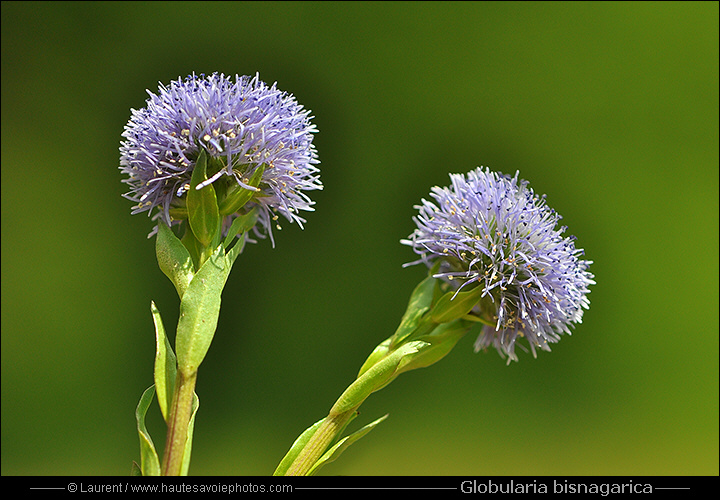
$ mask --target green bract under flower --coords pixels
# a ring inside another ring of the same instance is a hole
[[[517,359],[515,348],[519,337],[525,337],[533,353],[536,347],[549,351],[549,343],[557,342],[562,333],[570,333],[569,327],[582,321],[583,310],[589,307],[588,293],[594,277],[588,270],[591,261],[582,260],[583,250],[575,248],[574,237],[562,237],[565,228],[556,228],[561,216],[545,205],[544,197],[537,196],[517,174],[513,177],[478,168],[465,175],[451,174],[451,187],[433,187],[431,193],[436,203],[424,199],[414,220],[418,227],[403,243],[412,247],[421,259],[408,265],[424,262],[430,267],[440,260],[439,272],[435,276],[448,282],[458,290],[482,287],[482,296],[473,313],[486,325],[475,344],[476,351],[494,345],[502,356],[508,355],[508,361]]]
[[[131,119],[125,127],[120,150],[120,170],[129,177],[123,180],[132,188],[125,196],[136,203],[131,213],[149,212],[154,218],[161,217],[168,226],[187,217],[186,199],[197,158],[201,149],[208,153],[207,180],[199,185],[199,189],[212,184],[216,192],[224,229],[229,227],[234,217],[248,212],[258,205],[261,225],[269,233],[278,213],[302,226],[305,221],[298,212],[313,210],[314,203],[304,192],[323,188],[319,175],[317,154],[312,142],[316,128],[310,121],[309,112],[296,102],[294,97],[262,82],[258,77],[236,76],[234,80],[216,73],[208,77],[194,75],[160,86],[158,95],[148,91],[149,97],[144,108],[132,111]],[[264,232],[256,230],[257,235],[262,236]]]

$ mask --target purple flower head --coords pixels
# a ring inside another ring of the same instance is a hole
[[[452,185],[444,188],[433,187],[430,194],[436,203],[423,199],[415,218],[417,229],[403,243],[411,246],[421,259],[408,265],[424,262],[431,268],[439,259],[440,265],[437,275],[458,290],[482,286],[482,298],[473,311],[485,325],[475,344],[475,351],[494,345],[502,357],[517,361],[515,350],[518,337],[525,337],[534,355],[536,347],[549,351],[549,343],[557,342],[562,333],[570,333],[569,327],[582,321],[583,310],[589,307],[588,293],[594,277],[588,270],[591,261],[581,260],[583,250],[575,248],[574,237],[562,237],[565,227],[555,228],[561,217],[545,204],[545,197],[538,197],[524,180],[518,180],[518,173],[513,177],[478,168],[466,174],[450,174]]]
[[[302,226],[305,221],[298,213],[302,210],[312,210],[313,202],[304,191],[321,189],[316,151],[312,143],[316,127],[310,123],[309,113],[292,96],[260,81],[258,77],[236,76],[234,80],[216,72],[208,77],[192,75],[183,80],[172,81],[168,87],[160,84],[158,95],[148,91],[149,97],[144,108],[132,111],[130,120],[125,127],[120,150],[120,170],[129,177],[123,180],[132,189],[124,196],[136,203],[131,213],[148,212],[163,219],[166,224],[186,218],[185,200],[195,163],[201,148],[206,151],[208,159],[208,179],[199,188],[213,183],[217,192],[226,230],[237,213],[222,213],[223,195],[242,189],[250,190],[254,197],[241,208],[244,214],[258,204],[260,223],[269,233],[278,213]],[[264,169],[257,187],[248,184],[260,167]]]

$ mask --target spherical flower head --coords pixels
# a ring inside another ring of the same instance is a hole
[[[451,187],[434,187],[430,192],[436,203],[423,199],[415,218],[417,229],[403,243],[411,246],[421,259],[408,265],[423,262],[431,267],[439,261],[439,270],[435,277],[442,279],[458,290],[482,287],[482,297],[472,313],[485,324],[475,344],[475,351],[494,345],[502,357],[517,361],[515,350],[519,338],[524,336],[534,356],[537,348],[550,351],[548,343],[557,342],[563,333],[570,333],[569,327],[581,322],[584,310],[589,307],[588,293],[594,277],[588,270],[591,261],[582,260],[583,250],[575,248],[574,237],[562,237],[565,227],[556,228],[561,216],[545,205],[545,197],[538,197],[524,180],[518,180],[518,172],[512,177],[479,168],[466,174],[451,174]]]
[[[234,80],[216,72],[208,77],[194,75],[171,82],[169,86],[160,85],[158,95],[148,91],[149,97],[144,108],[133,111],[122,135],[125,139],[120,146],[120,170],[129,177],[123,180],[132,189],[124,196],[135,202],[132,213],[147,212],[161,218],[168,226],[187,217],[185,199],[199,152],[204,148],[208,158],[208,179],[197,188],[213,184],[217,193],[224,230],[228,228],[234,217],[259,206],[259,222],[269,233],[278,213],[302,226],[305,221],[297,212],[313,210],[313,202],[304,191],[321,189],[316,151],[312,143],[316,128],[310,121],[309,112],[296,102],[294,97],[262,82],[258,77],[236,76]],[[224,201],[237,194],[239,189],[252,193],[251,200],[237,209]]]

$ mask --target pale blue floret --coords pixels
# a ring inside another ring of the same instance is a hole
[[[144,108],[133,111],[122,135],[126,140],[121,143],[120,170],[129,177],[123,180],[132,188],[125,196],[136,203],[131,213],[158,211],[152,216],[160,217],[169,225],[173,222],[170,213],[173,204],[186,193],[200,148],[205,149],[210,157],[223,160],[224,167],[199,187],[229,176],[242,187],[257,191],[246,183],[258,167],[265,165],[260,185],[261,193],[250,203],[260,205],[259,221],[268,232],[279,214],[301,225],[305,221],[297,212],[311,211],[314,203],[304,191],[323,189],[319,177],[317,154],[312,142],[316,127],[310,121],[310,112],[299,105],[293,96],[263,82],[257,77],[237,76],[233,79],[216,73],[207,77],[194,75],[160,86],[157,94],[148,91],[149,97]],[[234,214],[225,221],[226,228]]]
[[[583,250],[575,248],[574,237],[562,237],[565,227],[555,228],[561,217],[545,205],[545,197],[538,197],[517,174],[513,177],[478,168],[466,174],[451,174],[451,187],[435,187],[430,191],[434,202],[423,199],[414,220],[418,227],[403,243],[411,246],[421,259],[408,265],[424,262],[429,268],[440,259],[440,269],[436,275],[459,289],[469,286],[483,287],[480,308],[476,311],[487,323],[475,344],[476,351],[493,345],[503,357],[508,355],[508,362],[518,359],[515,353],[518,337],[525,337],[534,355],[536,347],[550,351],[548,344],[558,341],[562,333],[571,333],[569,328],[582,320],[583,310],[589,307],[588,293],[594,277],[588,270],[591,261],[582,260]]]

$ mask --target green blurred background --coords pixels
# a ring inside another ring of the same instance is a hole
[[[270,475],[296,436],[328,411],[375,345],[394,332],[412,288],[426,275],[422,267],[401,268],[414,254],[398,242],[412,231],[413,206],[435,185],[448,185],[448,172],[466,172],[480,165],[523,176],[557,210],[585,250],[596,278],[584,323],[547,353],[507,366],[494,351],[474,354],[470,334],[438,365],[406,374],[365,402],[355,428],[389,412],[391,417],[322,472],[334,475],[718,474],[718,3],[161,3],[2,3],[2,475],[125,475],[140,454],[133,413],[142,391],[152,383],[154,335],[149,305],[155,299],[171,332],[176,324],[178,303],[172,284],[158,271],[148,217],[132,216],[118,169],[119,137],[132,109],[144,106],[147,90],[193,72],[255,74],[289,92],[314,113],[324,190],[314,194],[317,212],[308,214],[305,231],[286,222],[272,249],[268,240],[247,247],[228,279],[216,338],[200,371],[197,389],[200,400],[191,475]],[[164,430],[156,405],[148,422],[156,443],[162,448]]]

